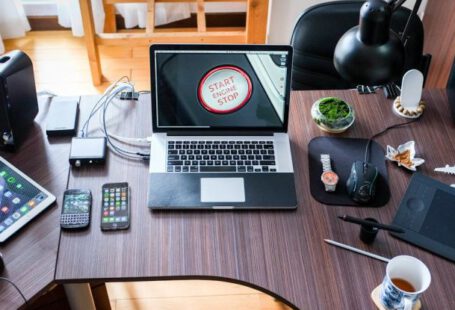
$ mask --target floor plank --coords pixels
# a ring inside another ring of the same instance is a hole
[[[106,286],[111,293],[118,299],[129,299],[132,295],[136,298],[162,298],[179,297],[220,295],[242,295],[261,294],[257,290],[241,285],[232,283],[217,281],[195,280],[174,280],[170,281],[161,281],[139,282],[129,282],[128,288],[126,288],[120,283],[107,283]],[[162,285],[168,283],[172,285]]]
[[[143,299],[116,300],[115,310],[151,309],[156,310],[172,310],[176,309],[183,310],[197,310],[206,309],[229,310],[235,309],[240,310],[262,309],[263,310],[277,310],[286,309],[283,305],[273,301],[269,296],[261,294],[250,294],[248,295],[209,296],[195,297],[181,297],[165,298]]]
[[[123,283],[107,283],[107,289],[115,298],[111,304],[115,304],[115,310],[150,309],[158,310],[179,309],[190,310],[197,309],[232,309],[241,310],[246,309],[283,310],[289,309],[287,306],[277,301],[273,298],[254,289],[237,284],[218,281],[195,280],[191,281],[185,280],[177,280],[173,281],[139,282],[131,282],[126,285]]]

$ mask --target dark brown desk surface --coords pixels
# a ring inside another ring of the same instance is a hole
[[[27,139],[15,153],[0,151],[0,155],[9,161],[57,197],[57,203],[47,209],[4,243],[0,245],[0,252],[2,252],[5,264],[5,270],[0,275],[13,281],[22,291],[28,300],[38,295],[53,283],[60,231],[59,223],[60,207],[63,193],[67,185],[69,168],[68,159],[70,138],[48,139],[45,133],[45,120],[49,106],[46,97],[40,103],[40,112],[35,119],[35,123]],[[24,303],[21,297],[11,284],[0,281],[0,309],[16,309]]]
[[[310,118],[310,107],[315,100],[323,96],[334,95],[354,104],[357,116],[355,126],[341,136],[350,137],[367,137],[391,124],[405,121],[392,114],[391,101],[384,100],[382,92],[375,95],[357,95],[355,91],[292,92],[290,132],[299,205],[295,212],[151,212],[146,208],[148,169],[147,163],[128,161],[111,154],[105,167],[71,170],[69,188],[89,188],[94,193],[91,228],[84,232],[62,232],[55,280],[60,283],[75,282],[197,278],[228,280],[247,284],[275,294],[302,309],[374,309],[369,293],[381,282],[385,271],[385,263],[330,246],[323,242],[323,238],[329,238],[368,250],[387,257],[403,254],[415,255],[427,264],[432,272],[433,282],[422,300],[426,309],[454,309],[455,264],[396,239],[381,231],[374,245],[366,246],[358,239],[358,226],[339,221],[335,216],[346,213],[360,217],[374,217],[385,223],[390,223],[412,174],[392,164],[387,164],[390,177],[391,199],[385,207],[375,209],[325,206],[315,201],[310,194],[308,170],[307,146],[312,137],[323,135]],[[382,145],[390,144],[394,146],[410,140],[417,140],[417,152],[427,161],[420,170],[426,174],[448,183],[454,183],[454,177],[434,173],[433,168],[455,163],[455,145],[454,124],[450,118],[445,91],[436,90],[423,93],[429,107],[420,121],[404,128],[394,129],[376,140]],[[126,181],[130,183],[132,195],[132,222],[129,230],[106,233],[100,231],[100,192],[103,182]],[[127,136],[144,137],[151,134],[150,98],[144,95],[137,104],[128,104],[123,113],[119,113],[111,122],[113,131]],[[83,99],[82,109],[95,102],[93,97]]]

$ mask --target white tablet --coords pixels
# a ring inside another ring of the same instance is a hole
[[[8,162],[4,158],[0,157],[0,242],[3,242],[27,223],[54,202],[56,198],[46,190],[39,185]]]

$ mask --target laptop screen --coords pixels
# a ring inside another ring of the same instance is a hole
[[[152,53],[153,75],[152,79],[156,87],[152,87],[152,92],[154,108],[154,128],[161,129],[261,129],[283,131],[287,123],[287,118],[290,86],[289,88],[291,53],[288,47],[263,47],[252,50],[237,49],[233,47],[228,50],[213,50],[209,47],[192,49],[190,45],[186,50],[158,48]]]

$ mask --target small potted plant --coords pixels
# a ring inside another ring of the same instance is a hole
[[[311,114],[313,119],[320,129],[332,133],[340,133],[346,130],[354,123],[355,117],[354,111],[351,105],[348,104],[339,98],[333,97],[326,97],[318,100],[314,103],[311,109]]]

